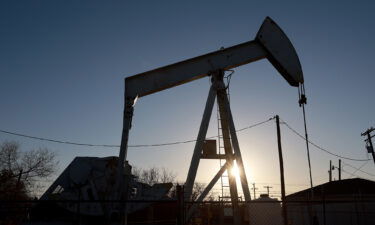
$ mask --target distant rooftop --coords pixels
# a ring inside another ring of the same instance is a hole
[[[331,198],[350,198],[362,196],[365,197],[375,197],[375,182],[373,181],[363,179],[359,178],[355,178],[353,179],[347,179],[328,182],[314,187],[313,188],[314,199]],[[311,189],[305,189],[305,190],[291,194],[291,195],[286,196],[287,200],[307,200],[311,193]]]

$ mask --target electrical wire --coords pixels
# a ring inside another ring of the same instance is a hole
[[[355,176],[359,178],[364,179],[364,178],[354,174],[354,173],[349,172],[341,168],[342,171],[347,174],[352,176],[353,178]]]
[[[0,132],[3,133],[16,136],[33,139],[38,140],[51,142],[61,144],[74,145],[78,146],[95,147],[117,148],[121,147],[119,146],[121,145],[103,144],[99,144],[81,143],[69,141],[60,140],[47,138],[40,137],[23,134],[9,131],[0,129]],[[181,144],[189,143],[198,141],[195,138],[194,140],[190,140],[174,142],[164,143],[149,144],[129,145],[128,147],[136,148],[143,147],[152,147],[165,146]],[[239,132],[259,126],[272,120],[273,120],[273,118],[269,118],[269,119],[256,123],[240,129],[235,132]],[[209,138],[207,139],[219,137],[217,135],[215,136],[207,137]]]
[[[18,136],[33,139],[44,141],[52,142],[62,144],[75,145],[79,146],[98,147],[105,147],[114,148],[121,147],[118,145],[114,145],[100,144],[96,144],[80,143],[68,141],[58,140],[46,138],[39,137],[13,132],[8,131],[4,130],[0,130],[1,133],[4,133],[16,136]]]
[[[362,170],[361,170],[363,166],[367,164],[370,160],[371,159],[356,159],[342,156],[331,152],[314,143],[309,140],[309,143],[318,149],[323,151],[327,153],[336,157],[348,160],[355,161],[365,161],[365,163],[361,166],[358,168],[351,165],[343,161],[343,165],[344,164],[356,170],[356,171],[352,173],[345,171],[347,173],[352,176],[356,176],[355,173],[359,171],[364,173],[370,176],[375,176],[375,175]],[[282,120],[282,124],[283,124],[294,133],[301,138],[305,140],[305,138],[298,132],[289,125],[289,124]]]
[[[320,146],[309,140],[308,141],[309,143],[318,149],[322,151],[326,152],[326,153],[337,157],[340,158],[353,161],[368,161],[371,159],[357,159],[344,156],[339,155],[332,152]],[[304,140],[306,140],[305,137],[298,132],[294,129],[286,122],[282,120],[282,124],[283,124],[290,130],[298,136]]]
[[[370,176],[375,176],[375,174],[372,174],[365,171],[361,170],[369,161],[367,161],[358,168],[355,167],[351,165],[344,162],[343,163],[343,164],[348,166],[354,169],[356,170],[352,173],[354,174],[359,171],[366,174]]]
[[[22,137],[38,140],[51,142],[60,144],[75,145],[77,146],[96,147],[117,148],[121,146],[118,145],[106,144],[98,144],[80,143],[69,141],[59,140],[39,137],[18,133],[4,130],[0,130],[1,133]],[[345,162],[342,163],[356,170],[353,174],[348,172],[346,172],[354,177],[357,170],[370,176],[375,176],[375,175],[362,170],[362,167],[371,159],[356,159],[343,156],[333,153],[309,140],[309,143],[318,149],[336,157],[348,160],[355,161],[365,161],[365,164],[358,168],[355,167]],[[134,148],[145,147],[152,147],[165,146],[183,144],[189,143],[196,142],[196,139],[192,140],[173,142],[165,143],[149,144],[129,145],[128,147]],[[266,123],[274,119],[274,116],[268,119],[248,126],[237,130],[235,132],[239,132],[256,127]],[[305,140],[304,136],[302,135],[294,129],[286,122],[280,118],[282,124],[286,126],[290,130],[294,133],[301,138]],[[219,137],[217,135],[215,136],[208,137],[208,139]]]

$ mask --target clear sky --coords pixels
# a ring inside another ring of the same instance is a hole
[[[119,144],[121,135],[124,85],[125,77],[253,39],[264,18],[268,15],[275,20],[289,37],[297,50],[304,71],[306,91],[308,99],[307,116],[309,135],[311,140],[337,154],[355,158],[367,158],[361,131],[375,125],[373,99],[375,34],[375,4],[371,1],[294,1],[183,1],[34,1],[0,1],[0,129],[48,138],[98,144]],[[151,144],[196,139],[209,87],[208,77],[197,81],[142,98],[136,104],[129,144]],[[277,114],[298,131],[303,132],[302,112],[298,105],[297,89],[289,85],[266,60],[236,68],[231,81],[230,92],[232,111],[237,129],[266,119]],[[260,192],[264,192],[264,184],[274,186],[273,191],[278,192],[279,175],[275,127],[274,121],[238,134],[249,183],[256,182]],[[194,143],[163,147],[147,148],[129,148],[128,159],[130,164],[140,167],[165,167],[176,173],[180,181],[185,181]],[[307,187],[309,183],[305,142],[282,125],[282,132],[287,193]],[[0,134],[0,141],[17,140],[24,150],[45,146],[58,153],[60,171],[76,156],[99,156],[118,155],[118,149],[80,147],[43,142]],[[311,153],[314,184],[327,182],[329,159],[337,166],[337,159],[311,146]],[[219,168],[218,162],[203,160],[200,165],[197,181],[209,182]],[[217,135],[215,110],[208,135]],[[375,175],[374,164],[370,161],[361,169]],[[357,167],[363,166],[363,162],[343,161]],[[371,179],[375,178],[358,171],[357,176]],[[344,171],[354,172],[354,168],[344,165]],[[344,179],[351,176],[343,173]]]

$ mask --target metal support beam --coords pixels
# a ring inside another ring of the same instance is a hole
[[[125,95],[132,98],[144,96],[199,79],[209,75],[214,71],[230,69],[265,58],[267,58],[287,81],[291,85],[297,87],[299,83],[303,83],[303,76],[301,66],[296,52],[292,44],[289,39],[281,29],[271,18],[267,17],[264,21],[257,34],[255,40],[250,41],[203,55],[149,71],[126,78],[125,87]]]
[[[129,132],[131,128],[133,114],[134,110],[135,98],[126,97],[125,100],[125,105],[123,119],[123,128],[121,142],[119,158],[118,165],[122,166],[122,170],[123,170],[126,157],[127,157],[127,150],[128,146]]]
[[[190,200],[194,183],[200,160],[200,157],[202,153],[202,149],[207,132],[216,96],[216,88],[217,84],[216,80],[213,80],[213,82],[210,88],[205,108],[200,127],[198,135],[193,154],[188,174],[185,185],[185,198],[186,200]]]
[[[135,102],[135,98],[125,97],[125,104],[123,120],[123,127],[121,143],[120,150],[117,167],[117,172],[116,179],[113,192],[110,200],[126,200],[127,193],[122,193],[129,189],[124,185],[129,185],[124,181],[125,175],[125,160],[127,156],[127,149],[128,145],[129,133],[131,126]],[[120,219],[121,217],[126,225],[127,222],[126,203],[120,203]],[[125,196],[125,199],[122,197]]]
[[[225,171],[226,170],[229,168],[229,164],[227,161],[221,168],[218,172],[210,182],[196,201],[198,202],[192,205],[187,215],[187,221],[189,221],[191,217],[197,208],[197,204],[202,201],[203,201],[206,196],[213,187],[217,182]]]
[[[129,135],[129,132],[131,128],[131,125],[134,108],[135,99],[131,98],[126,98],[125,100],[125,104],[123,120],[123,127],[120,151],[117,168],[117,177],[115,185],[115,190],[113,193],[114,199],[118,199],[120,198],[122,194],[122,190],[124,189],[123,185],[124,171],[125,160],[127,156],[127,151]]]
[[[217,75],[219,78],[219,83],[217,93],[217,100],[219,108],[221,126],[223,138],[224,145],[225,155],[227,155],[226,163],[228,163],[228,168],[227,170],[229,183],[230,195],[232,204],[234,224],[239,224],[239,215],[240,217],[238,202],[238,192],[237,188],[236,179],[234,175],[229,170],[233,168],[234,164],[233,150],[232,148],[228,114],[227,115],[225,104],[223,96],[227,96],[226,90],[223,81],[223,76],[224,76],[223,72],[219,72],[221,73]]]
[[[225,112],[223,101],[219,94],[219,90],[217,98],[219,106],[220,118],[221,126],[223,137],[225,155],[227,156],[226,159],[226,163],[228,163],[228,169],[227,173],[228,173],[229,184],[230,196],[232,201],[233,207],[238,208],[238,194],[237,189],[236,178],[230,171],[230,169],[232,169],[234,165],[234,158],[232,146],[230,140],[231,139],[229,131],[228,118]]]
[[[233,68],[265,58],[267,58],[287,81],[291,85],[296,87],[300,84],[304,82],[301,66],[295,50],[288,38],[280,28],[271,18],[267,17],[264,21],[254,40],[203,55],[153,70],[125,78],[125,105],[122,138],[118,164],[117,177],[113,195],[116,200],[125,195],[122,192],[124,183],[123,179],[124,165],[127,153],[127,146],[133,111],[133,106],[136,98],[141,97],[170,88],[208,76],[214,72],[227,70]],[[215,99],[217,94],[221,95],[222,101],[223,115],[227,117],[228,125],[222,127],[229,130],[234,150],[235,158],[240,170],[242,187],[246,201],[250,201],[250,193],[249,191],[233,120],[225,90],[216,92],[217,80],[211,86],[211,87],[194,151],[186,183],[186,198],[190,198],[198,167],[202,149],[203,142],[205,138]],[[228,157],[228,163],[233,162],[232,152]]]
[[[204,159],[219,159],[224,160],[228,158],[229,157],[225,154],[218,154],[216,155],[207,157],[203,155],[201,155],[201,158]],[[230,155],[230,157],[234,158],[234,154],[233,153],[231,157]]]
[[[198,79],[205,77],[213,72],[221,69],[224,70],[233,68],[245,64],[260,60],[267,56],[267,52],[258,41],[250,41],[244,43],[193,58],[143,73],[126,78],[125,87],[126,95],[132,97],[141,97],[160,91]]]
[[[224,108],[226,116],[228,120],[228,124],[231,137],[231,139],[234,151],[235,158],[239,169],[242,188],[244,194],[245,200],[245,201],[249,201],[251,200],[250,193],[247,180],[243,162],[241,154],[237,136],[233,119],[231,112],[229,103],[227,95],[225,91],[226,90],[218,92],[218,100],[222,101],[222,104]],[[224,85],[223,81],[220,85]]]

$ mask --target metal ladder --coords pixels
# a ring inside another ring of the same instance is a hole
[[[226,172],[224,172],[220,179],[221,187],[221,196],[219,196],[219,201],[231,201],[229,181],[229,177],[228,172],[227,170]],[[217,105],[217,118],[218,138],[218,154],[225,154],[224,144],[222,130],[221,123],[220,112],[218,104]],[[219,161],[220,168],[224,165],[226,160],[220,158]],[[230,104],[230,98],[229,85],[226,90],[229,102]],[[238,200],[242,202],[242,197],[238,195]]]
[[[227,171],[225,172],[224,172],[220,179],[221,187],[221,196],[219,196],[219,201],[230,201],[231,199],[230,195],[229,182],[229,178],[228,171]],[[224,144],[222,130],[221,123],[220,112],[218,104],[217,105],[217,118],[218,138],[218,152],[221,156],[221,154],[225,154]],[[219,161],[220,168],[224,165],[226,160],[220,158]],[[229,93],[229,89],[227,89],[228,100],[229,99],[230,99]]]

